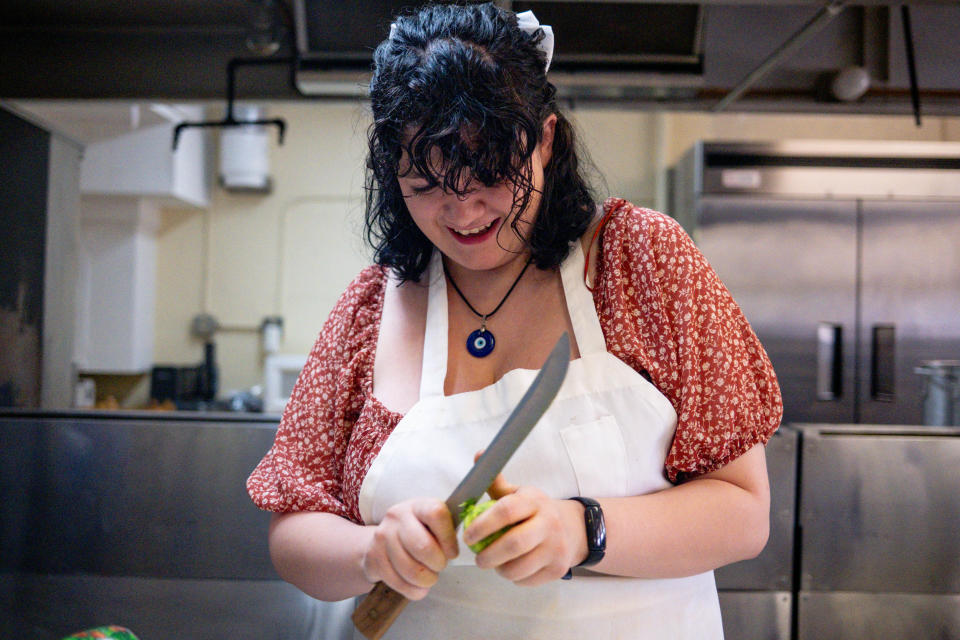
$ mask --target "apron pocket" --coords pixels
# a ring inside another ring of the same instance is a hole
[[[627,455],[621,431],[613,416],[605,416],[593,421],[564,428],[559,432],[575,474],[579,495],[593,497],[618,497],[626,495],[627,481]]]

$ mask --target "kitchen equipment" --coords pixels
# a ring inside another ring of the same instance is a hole
[[[455,528],[459,523],[460,505],[483,494],[544,413],[556,395],[563,381],[569,364],[570,350],[569,336],[565,331],[557,342],[537,375],[526,392],[484,452],[446,500]],[[378,582],[357,608],[352,617],[357,628],[365,637],[375,640],[381,637],[400,613],[407,602],[405,598],[382,582]]]
[[[925,377],[925,385],[923,395],[923,424],[937,426],[960,426],[960,360],[935,360],[923,362],[914,372]]]
[[[168,366],[164,365],[152,367],[150,398],[158,402],[162,402],[169,399],[179,406],[196,401],[198,396],[197,392],[198,366]]]
[[[698,143],[677,166],[673,213],[688,230],[741,307],[774,363],[784,395],[784,421],[920,424],[923,381],[913,371],[922,362],[960,351],[960,144],[919,143],[795,141],[774,144],[746,143]]]
[[[218,371],[215,359],[215,346],[212,341],[204,344],[204,361],[197,366],[156,366],[152,367],[150,396],[152,400],[159,402],[170,400],[181,410],[204,410],[216,398],[218,384]]]
[[[770,488],[770,530],[768,543],[757,557],[718,568],[715,573],[725,638],[763,638],[767,640],[790,640],[791,613],[795,598],[793,591],[795,559],[795,539],[796,494],[799,482],[797,464],[800,433],[789,425],[783,425],[773,435],[765,447]]]
[[[278,577],[271,563],[267,544],[270,515],[254,506],[244,487],[247,476],[276,438],[277,417],[247,414],[123,411],[20,411],[0,412],[0,638],[40,638],[54,640],[102,621],[115,621],[135,631],[141,639],[232,638],[331,638],[335,622],[348,623],[354,602],[319,603]]]
[[[307,360],[307,355],[289,354],[271,354],[266,356],[264,363],[264,411],[272,413],[282,413],[298,378]]]
[[[265,354],[274,354],[278,352],[283,334],[283,318],[280,316],[268,316],[263,319],[260,328],[262,344],[262,348]]]
[[[796,424],[801,431],[799,537],[797,640],[832,638],[871,640],[878,638],[930,638],[960,640],[960,493],[960,428],[917,426]]]
[[[220,184],[227,191],[255,193],[270,193],[272,186],[272,180],[270,176],[270,147],[269,134],[266,126],[262,124],[243,124],[263,122],[263,109],[253,105],[235,105],[235,111],[240,124],[224,128],[220,135]]]

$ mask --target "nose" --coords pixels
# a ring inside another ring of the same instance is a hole
[[[471,185],[461,194],[453,193],[446,194],[446,205],[449,211],[460,216],[475,216],[485,210],[485,200],[482,194],[482,190]]]

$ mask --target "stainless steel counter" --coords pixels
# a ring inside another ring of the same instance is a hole
[[[342,604],[317,602],[277,578],[266,549],[269,514],[259,511],[245,494],[245,479],[273,441],[276,417],[200,414],[39,413],[9,412],[0,416],[0,637],[53,640],[86,627],[116,623],[133,629],[142,640],[247,638],[251,640],[325,637],[329,626],[344,620]]]
[[[771,523],[769,540],[764,550],[757,558],[722,567],[715,572],[719,594],[725,634],[729,640],[743,639],[788,640],[790,636],[792,608],[794,604],[793,587],[794,540],[798,441],[799,433],[788,426],[781,426],[765,447],[771,491]]]
[[[800,564],[797,638],[801,640],[840,637],[853,639],[896,638],[960,639],[960,428],[845,425],[800,425],[802,442],[800,484],[799,537]]]
[[[110,623],[129,625],[144,640],[246,638],[336,638],[352,603],[318,603],[278,579],[267,556],[268,515],[256,509],[245,493],[244,480],[273,441],[277,416],[222,414],[120,414],[0,412],[0,636],[49,640],[88,626]],[[771,483],[771,540],[759,558],[719,569],[717,575],[727,639],[916,638],[960,639],[960,428],[793,425],[780,429],[767,446]]]
[[[80,415],[3,418],[0,439],[0,477],[5,488],[0,511],[5,530],[2,569],[54,574],[90,573],[104,575],[199,579],[277,579],[267,554],[266,539],[269,515],[254,507],[244,489],[246,477],[272,443],[276,424],[270,421],[185,420],[175,414],[168,416],[91,417]]]

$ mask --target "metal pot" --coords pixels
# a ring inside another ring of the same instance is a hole
[[[920,366],[914,369],[915,373],[925,377],[925,385],[923,397],[923,424],[934,426],[960,426],[960,360],[934,360],[922,362]]]

